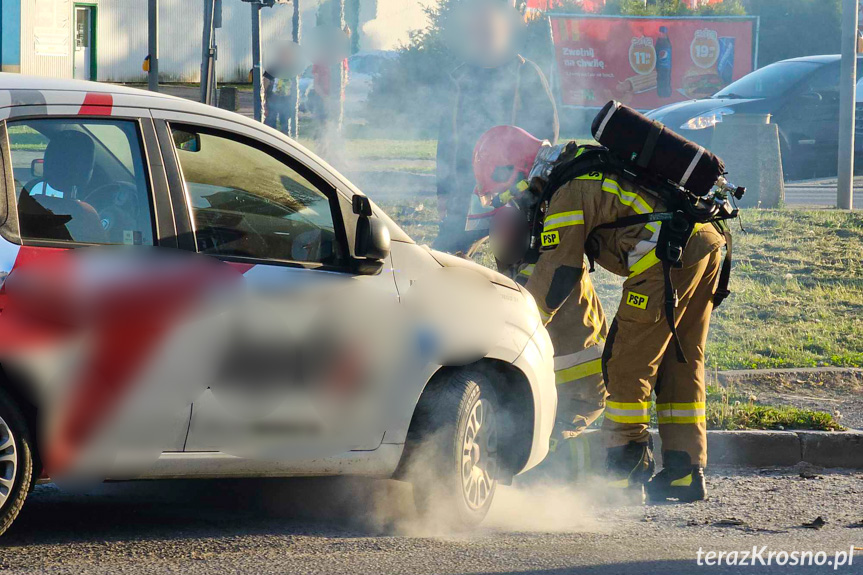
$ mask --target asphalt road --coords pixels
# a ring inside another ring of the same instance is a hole
[[[819,471],[802,479],[799,469],[766,471],[721,469],[710,474],[711,501],[691,505],[629,506],[609,507],[595,504],[595,493],[554,487],[524,489],[502,488],[486,523],[473,533],[457,533],[440,525],[420,521],[410,512],[408,487],[398,483],[345,480],[212,481],[108,484],[86,494],[71,494],[50,485],[38,487],[12,529],[0,541],[0,573],[247,573],[258,575],[274,573],[371,574],[492,573],[557,575],[567,573],[651,574],[694,573],[701,569],[714,573],[860,573],[863,551],[858,551],[851,566],[832,567],[835,552],[863,546],[863,473]],[[825,551],[831,564],[818,567],[698,567],[697,551],[750,550],[765,546],[764,559],[770,551]],[[820,516],[827,522],[820,530],[801,526]]]
[[[785,183],[785,202],[788,207],[803,208],[811,207],[818,208],[834,208],[837,203],[837,178],[825,178],[821,179],[790,182]],[[858,204],[863,201],[863,177],[859,176],[854,178],[854,203]]]

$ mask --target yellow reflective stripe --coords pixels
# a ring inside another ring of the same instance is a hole
[[[672,409],[677,410],[700,409],[704,409],[706,406],[706,402],[692,402],[688,403],[670,403]]]
[[[584,216],[583,211],[568,211],[554,214],[547,216],[544,222],[543,232],[547,232],[564,227],[584,224]]]
[[[658,418],[658,423],[663,424],[694,424],[699,423],[706,422],[706,416],[702,415],[698,416],[678,416],[664,417]]]
[[[528,181],[526,180],[522,180],[516,184],[516,190],[520,192],[523,192],[529,189],[530,185]]]
[[[660,262],[660,261],[656,255],[655,249],[649,252],[638,261],[630,267],[630,273],[629,278],[634,277],[644,272]]]
[[[554,367],[555,371],[560,371],[598,359],[601,359],[604,349],[604,344],[600,343],[586,348],[580,351],[574,353],[556,356],[554,358]]]
[[[621,480],[609,482],[608,486],[612,488],[616,488],[625,489],[629,488],[629,480],[630,479],[626,478]]]
[[[539,312],[541,317],[541,319],[544,323],[551,319],[551,318],[553,314],[546,312],[541,307],[537,306]]]
[[[519,272],[519,275],[522,275],[527,277],[531,277],[533,273],[535,268],[535,264],[530,264],[527,266]]]
[[[608,401],[607,406],[612,408],[619,409],[638,409],[649,410],[651,403],[649,402],[618,402]]]
[[[653,209],[636,193],[627,191],[621,188],[618,182],[608,178],[603,181],[602,190],[616,195],[621,203],[632,208],[638,214],[652,213]]]
[[[705,422],[706,418],[705,412],[706,406],[706,402],[684,402],[682,403],[669,403],[657,404],[656,409],[657,409],[658,423],[663,424],[693,424]]]
[[[673,481],[670,484],[670,486],[675,487],[686,487],[691,486],[693,478],[692,477],[692,472],[684,477]]]
[[[608,401],[606,409],[606,417],[612,421],[620,423],[649,423],[650,419],[649,412],[650,402],[622,402]]]
[[[651,421],[649,415],[628,416],[624,415],[619,415],[606,411],[606,417],[610,420],[619,423],[628,423],[647,424]]]
[[[602,373],[602,361],[601,358],[555,372],[556,384],[569,383],[583,378]]]

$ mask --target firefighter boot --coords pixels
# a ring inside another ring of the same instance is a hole
[[[655,464],[652,452],[652,438],[647,442],[642,443],[631,441],[626,445],[608,448],[606,462],[608,495],[612,498],[620,497],[625,503],[640,504],[644,502],[644,486],[653,474]]]
[[[550,439],[549,453],[545,459],[534,469],[519,477],[519,482],[525,484],[548,482],[563,482],[569,484],[574,484],[582,482],[586,479],[590,471],[590,450],[588,440],[582,433],[586,427],[557,421]]]
[[[691,459],[687,453],[678,451],[663,452],[663,469],[649,481],[646,487],[648,499],[652,502],[658,502],[675,499],[681,502],[692,502],[706,499],[706,486],[703,468],[691,465]]]

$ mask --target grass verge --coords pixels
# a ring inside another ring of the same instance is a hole
[[[846,430],[830,413],[786,406],[774,406],[757,403],[757,397],[736,391],[734,387],[707,385],[707,406],[706,413],[708,429],[735,430],[755,429],[764,430],[805,430],[840,431]]]

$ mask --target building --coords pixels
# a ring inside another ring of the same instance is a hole
[[[77,78],[113,82],[144,82],[147,77],[141,66],[147,54],[147,0],[0,0],[0,63],[3,71],[68,78]],[[160,81],[165,82],[198,82],[200,74],[204,0],[159,0],[160,30]],[[436,0],[346,0],[346,18],[359,34],[358,49],[394,48],[397,43],[407,38],[408,27],[422,27],[424,20],[422,6]],[[215,32],[218,47],[217,78],[220,82],[246,82],[251,65],[251,6],[241,0],[222,0],[222,27]],[[283,4],[262,10],[262,40],[265,47],[276,40],[291,38],[293,5]],[[320,0],[301,0],[303,30],[307,33],[315,27]]]

